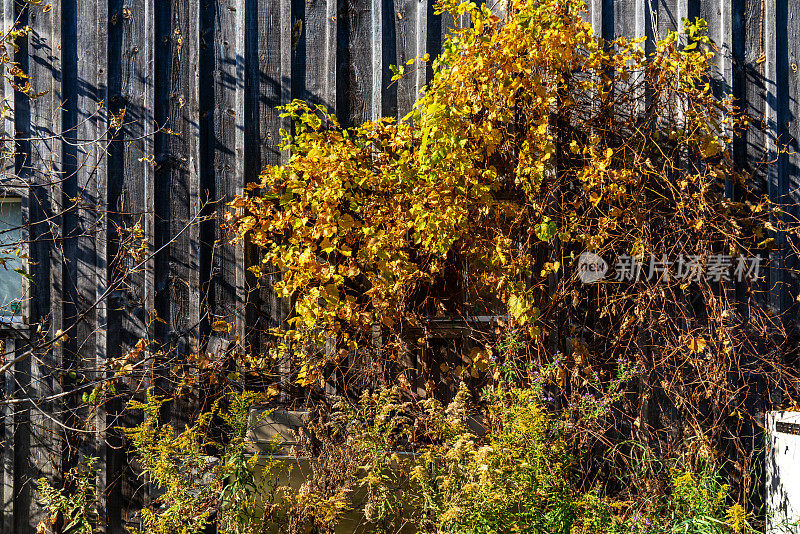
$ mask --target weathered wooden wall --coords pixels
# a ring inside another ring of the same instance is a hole
[[[297,97],[326,105],[348,125],[379,116],[403,116],[431,72],[419,70],[391,85],[389,66],[440,48],[451,22],[435,14],[430,0],[52,0],[52,10],[26,9],[13,0],[2,1],[4,28],[18,18],[32,29],[14,58],[33,76],[34,88],[48,93],[30,103],[5,83],[0,90],[15,112],[0,122],[5,137],[17,137],[19,154],[4,172],[27,185],[27,207],[35,294],[28,311],[30,325],[44,320],[53,333],[80,320],[76,332],[53,350],[21,361],[5,376],[5,399],[58,394],[64,382],[41,371],[54,365],[63,368],[118,357],[148,331],[180,351],[196,347],[216,318],[235,322],[240,333],[258,329],[279,315],[279,302],[266,292],[248,297],[244,249],[229,246],[219,228],[221,203],[233,196],[263,168],[284,158],[276,147],[283,121],[274,107]],[[771,197],[782,200],[795,195],[800,181],[798,77],[800,49],[800,2],[789,0],[589,0],[591,21],[602,36],[657,37],[676,27],[683,16],[706,18],[713,38],[719,45],[720,90],[733,93],[757,124],[734,148],[741,165],[767,180]],[[36,405],[21,403],[3,405],[2,533],[32,533],[40,517],[31,481],[58,472],[67,445],[91,451],[104,436],[76,439],[55,422],[75,426],[60,413],[67,401],[61,398]],[[118,532],[127,518],[122,501],[139,492],[124,476],[121,456],[101,447],[100,491],[104,492],[110,531]],[[140,221],[154,257],[123,284],[115,284],[116,226]],[[772,295],[779,308],[788,306],[788,286],[775,286]],[[8,336],[6,359],[24,349],[24,339]],[[106,133],[113,115],[125,110],[125,125],[117,132]],[[113,422],[114,407],[85,416]],[[78,197],[78,208],[61,211]],[[781,140],[793,150],[778,153]],[[196,225],[201,215],[212,219]],[[156,310],[160,323],[146,310]]]

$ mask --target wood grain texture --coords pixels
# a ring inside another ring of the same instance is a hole
[[[764,0],[764,22],[769,21],[769,31],[764,31],[764,69],[766,105],[764,111],[766,170],[767,191],[771,201],[782,205],[789,200],[787,154],[781,149],[787,141],[788,97],[788,72],[786,43],[787,31],[786,19],[787,13],[785,9],[786,3],[781,0]],[[785,271],[787,264],[785,235],[777,235],[779,248],[770,253],[769,288],[771,305],[779,313],[787,309],[791,303],[790,286]]]
[[[350,126],[359,124],[374,117],[375,103],[380,97],[374,94],[375,88],[373,81],[376,60],[381,63],[380,55],[374,56],[373,12],[375,7],[372,0],[339,0],[339,7],[337,17],[337,115],[344,126]]]
[[[254,181],[263,169],[286,161],[288,153],[278,148],[281,130],[290,131],[291,125],[287,119],[280,117],[279,107],[288,104],[293,96],[325,107],[331,112],[335,112],[336,22],[336,0],[322,0],[300,1],[282,0],[268,3],[252,2],[248,7],[248,21],[256,27],[248,26],[249,38],[248,53],[248,112],[248,138],[260,141],[248,143],[246,154],[246,181]],[[280,326],[288,317],[289,300],[278,298],[273,286],[280,277],[280,272],[273,272],[259,282],[248,277],[248,348],[254,351],[266,351],[274,341],[268,333],[269,329]],[[280,384],[281,398],[288,401],[288,392],[291,382],[292,365],[285,361],[276,363],[275,371]],[[252,265],[260,261],[260,252],[252,246],[247,246],[245,262]],[[257,387],[263,384],[250,384]]]
[[[76,306],[78,314],[84,318],[78,322],[76,330],[76,357],[88,371],[87,375],[97,379],[102,378],[107,354],[107,300],[97,300],[106,290],[108,282],[108,219],[102,215],[108,204],[108,161],[107,157],[108,101],[107,97],[109,5],[99,0],[81,0],[76,3],[77,54],[76,99],[66,105],[75,106],[77,120],[76,135],[78,140],[75,171],[79,208],[76,215],[78,232],[75,238],[75,271],[73,281],[78,299]],[[97,493],[102,496],[100,515],[105,521],[106,515],[109,450],[105,446],[106,411],[102,405],[98,405],[91,414],[95,433],[93,444],[87,444],[86,452],[99,456],[97,479]]]
[[[785,36],[778,34],[779,46],[787,45],[785,60],[786,83],[782,87],[782,92],[779,96],[779,101],[784,103],[784,115],[786,127],[785,140],[786,152],[784,166],[787,184],[787,200],[790,215],[795,221],[800,215],[800,137],[800,103],[798,103],[797,90],[800,86],[800,5],[796,2],[785,1],[781,3],[786,7]],[[795,275],[787,282],[790,301],[793,305],[786,322],[792,327],[799,325],[800,317],[796,299],[792,298],[800,293],[800,283]],[[786,261],[791,271],[797,273],[798,259],[788,251]],[[798,245],[797,236],[786,236],[790,247]]]
[[[400,119],[410,112],[419,92],[426,82],[426,74],[424,68],[421,69],[419,62],[407,66],[407,62],[421,58],[427,51],[426,32],[419,32],[421,27],[426,27],[428,12],[428,2],[424,0],[394,0],[394,7],[395,59],[393,63],[404,68],[406,72],[400,79],[395,82],[396,114]]]
[[[3,158],[2,165],[0,169],[2,179],[6,180],[14,177],[14,158],[8,156],[13,155],[16,140],[14,124],[14,105],[15,107],[14,90],[9,80],[5,76],[0,84],[1,98],[0,102],[9,112],[4,115],[0,120],[2,127],[3,145],[2,143],[3,153],[9,155]],[[3,0],[2,5],[3,27],[4,35],[9,29],[13,28],[16,20],[16,13],[13,0]]]
[[[3,532],[17,532],[15,526],[14,507],[16,499],[16,486],[15,482],[16,460],[14,451],[16,443],[16,437],[15,412],[14,405],[5,405],[2,410],[3,421],[2,434],[2,482],[2,524]],[[2,375],[3,393],[6,399],[12,399],[16,397],[15,369],[12,367]],[[16,355],[13,338],[0,343],[4,362],[11,362]],[[25,504],[24,500],[21,504]]]
[[[613,11],[612,22],[611,35],[615,37],[621,35],[637,37],[641,35],[641,29],[643,25],[643,19],[644,15],[642,6],[646,0],[615,0],[609,8]]]
[[[200,252],[198,216],[200,209],[200,115],[199,92],[200,14],[196,2],[180,1],[169,4],[156,3],[155,58],[156,75],[154,79],[155,127],[159,132],[155,137],[154,202],[154,249],[158,251],[155,258],[154,289],[153,299],[157,314],[164,322],[157,321],[156,333],[166,355],[155,365],[156,374],[163,376],[174,358],[180,358],[198,349],[200,318]]]
[[[595,36],[601,38],[603,37],[604,0],[591,0],[587,2],[588,16],[588,20],[592,26]]]
[[[317,95],[314,102],[327,107],[333,99],[335,88],[335,15],[328,16],[331,4],[314,4],[305,11],[305,1],[265,3],[251,1],[247,2],[245,56],[245,140],[258,139],[262,142],[245,142],[244,182],[256,181],[262,170],[285,161],[286,155],[278,149],[281,128],[287,130],[292,127],[285,118],[281,118],[279,107],[288,103],[293,92],[297,97],[312,100],[311,95]],[[260,281],[246,275],[247,301],[247,343],[249,350],[258,352],[267,349],[270,339],[266,332],[271,328],[280,325],[286,317],[287,302],[278,298],[273,288],[277,274]],[[252,245],[245,248],[245,264],[250,265],[260,261],[259,253]],[[300,23],[292,38],[292,17]],[[308,50],[321,54],[312,54],[310,67],[308,60]],[[309,89],[304,85],[306,80],[313,85]],[[307,69],[318,69],[308,75]],[[284,376],[287,369],[279,372]]]
[[[209,44],[213,47],[213,69],[209,77],[213,87],[213,106],[211,113],[213,129],[210,133],[209,145],[210,169],[213,173],[213,181],[207,184],[210,199],[214,204],[217,221],[207,243],[213,247],[211,262],[211,284],[209,294],[209,309],[212,321],[222,320],[236,324],[236,330],[241,334],[243,326],[243,260],[241,247],[230,245],[222,229],[227,203],[242,190],[243,181],[241,160],[244,156],[237,144],[237,139],[242,142],[241,134],[237,133],[243,111],[237,107],[244,102],[239,96],[243,88],[241,52],[237,29],[241,28],[244,11],[241,0],[225,0],[212,3],[208,14],[213,22],[213,27],[209,29],[212,34]]]
[[[136,269],[137,258],[120,245],[133,228],[140,227],[147,252],[153,252],[155,217],[155,201],[164,197],[154,189],[154,168],[156,164],[154,144],[154,44],[155,14],[152,0],[135,0],[128,2],[116,0],[109,4],[108,106],[110,115],[118,118],[121,127],[109,131],[107,194],[108,214],[107,240],[108,246],[107,283],[115,285],[108,299],[107,357],[122,358],[140,340],[152,335],[155,322],[153,315],[155,290],[154,283],[155,265],[152,259]],[[110,428],[105,439],[112,445],[108,452],[107,514],[109,531],[119,531],[129,519],[122,503],[141,501],[135,474],[130,468],[123,447],[123,440],[118,430]],[[126,424],[133,424],[136,420],[124,411],[124,402],[112,399],[106,406],[109,422],[123,416]],[[126,380],[119,384],[123,392],[138,386],[136,380]],[[139,241],[126,246],[140,246]]]
[[[31,495],[22,489],[21,481],[26,473],[27,461],[17,452],[30,443],[30,434],[26,428],[21,428],[25,414],[18,414],[15,405],[7,405],[3,409],[3,531],[19,532],[26,528],[31,511]],[[2,120],[5,158],[2,165],[3,181],[16,181],[16,161],[14,155],[17,149],[16,128],[17,105],[13,87],[8,79],[3,79],[3,105],[9,112]],[[3,376],[3,392],[7,398],[16,398],[18,389],[17,381],[19,366],[13,365]],[[12,0],[2,0],[4,33],[15,26],[17,19],[17,13]],[[16,356],[16,340],[12,338],[3,340],[2,345],[3,360],[10,363]],[[17,507],[22,504],[22,508]]]
[[[291,19],[287,18],[288,1],[282,0],[260,8],[265,14],[270,12],[272,17],[277,17],[273,31],[272,49],[277,53],[289,52],[291,59],[291,72],[283,72],[283,77],[277,87],[289,85],[293,98],[301,98],[313,103],[323,105],[332,113],[336,114],[337,70],[337,0],[295,0],[291,2]],[[270,64],[277,65],[282,64],[279,58],[273,58]],[[275,72],[273,67],[269,72]]]
[[[60,281],[63,258],[54,238],[59,232],[61,165],[61,146],[57,136],[61,133],[61,26],[60,5],[46,12],[36,6],[29,6],[19,15],[31,29],[26,45],[19,53],[27,53],[27,71],[32,76],[35,92],[44,94],[27,102],[27,114],[17,116],[18,130],[28,132],[28,141],[20,144],[21,159],[17,171],[19,180],[30,185],[23,202],[29,255],[42,260],[28,264],[31,281],[19,280],[26,285],[29,298],[23,311],[32,324],[42,324],[46,329],[54,319],[61,322],[60,305]],[[61,404],[53,401],[35,401],[24,413],[25,425],[20,425],[19,432],[29,431],[29,462],[25,476],[45,476],[59,483],[62,466],[61,450],[63,445],[61,428],[57,425]],[[30,381],[23,394],[39,399],[61,393],[60,372],[64,354],[57,348],[52,351],[37,351],[21,371],[30,373]],[[41,511],[34,507],[30,511],[27,521],[28,526],[38,523],[42,516]],[[24,350],[29,345],[17,342],[17,348]],[[29,494],[34,488],[24,487],[23,495]]]
[[[124,3],[119,0],[110,5],[109,82],[108,104],[110,113],[120,118],[124,125],[117,131],[112,131],[113,141],[109,147],[107,190],[110,224],[108,229],[109,253],[109,278],[119,285],[109,300],[109,356],[117,357],[134,346],[139,339],[147,335],[151,320],[146,310],[153,310],[153,263],[126,275],[136,264],[129,252],[119,249],[119,242],[132,227],[139,225],[148,244],[153,244],[154,201],[162,196],[155,194],[153,179],[155,161],[154,156],[153,30],[154,26],[152,0],[138,0]]]

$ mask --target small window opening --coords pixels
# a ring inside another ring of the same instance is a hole
[[[27,264],[24,247],[22,227],[23,223],[21,197],[5,197],[0,199],[0,322],[16,322],[22,320],[23,312],[23,304],[26,296],[27,286]]]

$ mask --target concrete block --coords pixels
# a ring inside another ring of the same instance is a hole
[[[287,454],[290,448],[297,445],[297,431],[307,422],[307,412],[278,409],[272,411],[262,407],[254,407],[250,409],[247,440],[255,451],[264,452],[276,452],[272,447],[276,442],[282,446],[282,452]]]
[[[766,474],[767,534],[800,534],[800,412],[777,411],[766,414],[766,430],[767,448],[765,457],[766,463]]]

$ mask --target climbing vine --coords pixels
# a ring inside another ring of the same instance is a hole
[[[431,322],[445,317],[468,325],[474,316],[497,318],[488,327],[470,329],[472,347],[464,349],[462,366],[441,365],[444,374],[496,383],[525,362],[561,362],[548,379],[562,405],[576,405],[593,384],[605,382],[620,358],[648,369],[635,388],[639,394],[593,435],[635,436],[675,452],[689,438],[709,457],[725,448],[735,458],[741,491],[750,491],[750,452],[735,439],[748,423],[748,383],[742,369],[792,372],[784,366],[787,335],[761,296],[778,266],[765,260],[787,254],[791,241],[775,238],[796,232],[785,210],[765,197],[734,164],[731,146],[749,124],[729,96],[715,92],[711,64],[717,50],[702,20],[684,22],[684,33],[673,32],[646,50],[644,39],[598,40],[578,0],[515,0],[502,20],[483,5],[444,0],[438,6],[448,16],[470,15],[471,27],[455,29],[432,64],[434,76],[411,111],[404,119],[383,118],[345,129],[324,107],[296,100],[282,109],[293,129],[283,132],[283,148],[291,152],[287,163],[269,168],[232,205],[228,218],[237,240],[248,240],[262,252],[251,271],[264,282],[279,277],[273,289],[293,303],[287,326],[275,330],[274,358],[289,358],[299,363],[298,383],[314,387],[340,378],[387,381],[403,378],[403,355],[429,343]],[[618,258],[616,269],[593,283],[582,282],[580,268],[585,252],[606,260]],[[498,335],[513,329],[521,347],[511,356],[498,349]],[[662,402],[662,419],[647,418],[654,404]],[[395,67],[395,80],[405,75],[407,66]]]

